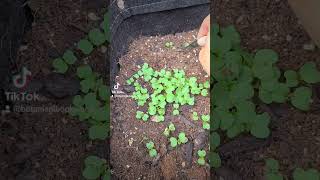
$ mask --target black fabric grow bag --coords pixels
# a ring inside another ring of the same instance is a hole
[[[131,41],[141,36],[147,36],[171,34],[192,30],[198,28],[203,20],[210,12],[210,0],[119,0],[110,5],[111,15],[110,28],[112,40],[111,43],[111,59],[110,68],[111,82],[113,82],[114,78],[117,74],[119,69],[118,62],[119,58],[125,54]]]

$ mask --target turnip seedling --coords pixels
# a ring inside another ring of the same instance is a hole
[[[157,151],[156,151],[154,143],[152,141],[148,141],[150,142],[146,143],[146,146],[149,152],[149,156],[152,157],[158,156],[157,155]]]
[[[188,138],[186,136],[184,132],[180,132],[178,136],[178,144],[184,144],[188,142]]]
[[[193,120],[197,121],[199,119],[198,114],[197,112],[193,112],[192,117]]]
[[[96,28],[94,29],[93,29],[90,31],[88,36],[90,41],[95,45],[98,46],[102,45],[106,40],[106,36],[98,29]]]
[[[178,140],[174,137],[170,137],[169,141],[170,139],[170,143],[171,147],[175,148],[175,146],[176,148],[178,144]]]
[[[91,42],[86,39],[83,39],[79,41],[78,45],[78,49],[80,49],[85,55],[89,55],[93,50],[94,49],[92,44],[91,43]]]
[[[67,72],[68,68],[67,62],[66,64],[61,58],[58,58],[54,60],[52,65],[53,65],[54,68],[56,72],[63,74]]]
[[[175,131],[176,128],[175,127],[173,123],[170,123],[168,128],[169,128],[170,131]]]
[[[168,48],[172,49],[174,47],[174,43],[172,42],[166,42],[165,45],[166,48]]]
[[[198,157],[197,163],[200,165],[205,165],[205,161],[206,151],[204,150],[199,150],[198,149],[197,154],[199,158]]]
[[[72,65],[76,62],[77,58],[71,50],[67,50],[64,54],[63,57],[62,57],[67,64]]]
[[[85,167],[82,173],[83,177],[88,180],[93,180],[97,179],[101,177],[107,177],[109,174],[107,168],[106,160],[104,159],[102,159],[96,156],[89,156],[85,159],[84,164],[85,162]]]

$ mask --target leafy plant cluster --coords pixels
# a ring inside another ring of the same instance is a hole
[[[188,142],[188,138],[187,138],[185,133],[184,132],[180,132],[178,135],[178,137],[171,136],[170,138],[170,136],[176,129],[174,124],[170,122],[169,126],[165,128],[164,132],[162,133],[167,137],[168,137],[170,142],[170,146],[174,148],[181,144],[184,144]]]
[[[85,121],[91,126],[89,129],[89,138],[95,140],[93,139],[98,139],[103,140],[108,137],[109,115],[109,101],[110,95],[108,86],[104,85],[103,80],[98,74],[93,72],[89,65],[86,65],[78,67],[77,72],[78,77],[81,79],[81,91],[86,94],[82,95],[78,95],[74,97],[73,102],[73,107],[71,108],[70,115],[78,117],[81,121]]]
[[[70,115],[78,117],[82,121],[86,121],[90,124],[89,133],[89,139],[97,139],[103,140],[108,137],[109,126],[110,94],[109,87],[105,85],[101,76],[97,73],[93,72],[89,65],[80,65],[77,69],[77,75],[81,81],[81,90],[83,94],[75,96],[73,100],[73,107],[71,108]],[[94,48],[110,41],[109,16],[108,11],[105,15],[101,26],[103,30],[96,28],[92,29],[85,38],[80,40],[77,44],[76,50],[80,51],[85,55],[90,55]],[[107,168],[107,164],[105,160],[95,156],[88,156],[85,160],[85,167],[82,174],[85,179],[93,180],[97,179],[110,180],[110,172]],[[52,63],[55,72],[64,74],[69,70],[71,66],[75,66],[78,59],[73,50],[69,49],[65,51],[62,57],[56,58]],[[78,64],[82,64],[80,61]]]
[[[80,80],[81,90],[83,94],[75,96],[73,100],[73,107],[71,108],[70,115],[78,117],[81,121],[85,121],[91,126],[89,129],[89,138],[95,140],[93,139],[98,139],[103,140],[108,136],[109,118],[109,108],[110,94],[109,87],[104,84],[103,79],[97,72],[93,72],[92,68],[88,65],[81,65],[77,67],[77,75]],[[87,37],[79,41],[77,45],[77,49],[81,51],[83,54],[88,55],[92,52],[94,48],[99,46],[110,40],[109,23],[109,13],[105,13],[102,25],[103,27],[103,31],[97,28],[92,29],[89,33]],[[56,72],[64,74],[69,69],[69,65],[74,65],[78,58],[77,58],[72,50],[67,50],[64,54],[62,58],[58,58],[53,61],[53,66]]]
[[[259,50],[253,54],[246,52],[240,45],[240,36],[233,26],[223,28],[216,24],[212,27],[212,41],[214,42],[211,51],[214,60],[213,73],[213,80],[212,99],[214,119],[212,128],[215,130],[220,128],[221,130],[226,131],[229,138],[233,138],[242,132],[249,132],[254,136],[258,138],[266,138],[270,132],[268,126],[270,122],[270,118],[268,114],[264,113],[260,114],[256,114],[256,105],[253,101],[253,97],[258,97],[264,103],[269,104],[273,102],[278,103],[283,103],[290,101],[292,105],[301,110],[308,110],[311,102],[312,92],[310,88],[311,83],[320,82],[320,73],[316,68],[315,64],[311,62],[305,64],[296,72],[292,70],[287,70],[283,74],[275,64],[278,60],[278,54],[272,50],[268,49]]]
[[[266,180],[282,180],[284,179],[283,175],[279,172],[279,165],[278,161],[272,158],[270,158],[266,160],[266,167],[265,176]],[[301,168],[296,168],[293,173],[293,180],[319,180],[320,178],[320,173],[315,169],[309,169],[305,170]]]
[[[143,119],[143,121],[147,121],[151,116],[155,116],[155,122],[161,122],[165,120],[166,107],[169,103],[173,104],[173,115],[180,115],[179,108],[182,105],[195,105],[195,99],[193,95],[199,95],[208,96],[208,90],[207,90],[210,86],[209,82],[201,83],[197,83],[197,78],[193,77],[187,78],[184,71],[175,69],[173,71],[167,71],[163,69],[159,71],[155,71],[151,66],[150,68],[148,64],[144,63],[134,75],[127,80],[127,85],[134,85],[135,91],[131,97],[137,101],[138,106],[144,106],[148,101],[148,108],[147,112],[136,111],[136,119]],[[147,87],[143,87],[140,83],[150,83],[150,88],[152,93],[149,92]]]
[[[146,146],[149,152],[149,156],[152,157],[156,157],[157,155],[157,151],[156,151],[154,143],[152,141],[148,141],[150,142],[146,143]]]
[[[96,156],[88,156],[85,160],[84,162],[85,166],[84,170],[82,172],[83,177],[89,180],[94,180],[99,179],[106,180],[110,180],[110,173],[108,169],[107,168],[107,164],[105,159],[102,159]]]
[[[174,43],[172,42],[166,42],[165,45],[166,48],[172,49],[174,47]]]
[[[199,158],[198,157],[197,163],[200,165],[205,165],[205,161],[206,151],[204,150],[199,150],[198,149],[197,154]]]
[[[221,142],[216,133],[217,130],[225,131],[228,138],[233,138],[244,132],[248,132],[258,138],[265,138],[269,136],[270,132],[269,128],[270,120],[270,116],[266,113],[257,113],[256,108],[259,101],[266,104],[275,103],[284,103],[289,102],[295,107],[301,110],[305,111],[309,110],[310,103],[312,102],[312,93],[310,84],[320,82],[320,73],[313,62],[309,62],[305,64],[297,71],[290,70],[283,72],[275,65],[279,58],[277,53],[269,49],[262,49],[254,53],[250,53],[243,49],[240,44],[241,40],[239,34],[233,26],[221,27],[215,23],[211,29],[211,41],[214,42],[211,48],[211,55],[214,60],[212,77],[211,78],[212,86],[211,112],[213,115],[213,121],[211,121],[211,126],[213,140],[210,142],[215,145]],[[219,157],[214,152],[215,148],[211,148],[209,153],[213,153],[215,157]],[[219,162],[218,158],[214,158],[211,162]]]

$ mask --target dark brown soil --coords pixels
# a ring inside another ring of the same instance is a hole
[[[108,140],[105,142],[92,142],[88,140],[87,125],[79,120],[64,113],[20,113],[13,112],[1,115],[0,122],[0,179],[6,179],[10,180],[17,179],[25,180],[46,179],[78,179],[82,179],[81,175],[84,158],[89,155],[97,155],[107,159],[108,155]],[[46,1],[40,0],[31,0],[29,4],[33,12],[34,18],[34,22],[32,26],[32,30],[27,33],[18,53],[17,64],[17,70],[24,66],[32,72],[32,80],[27,88],[30,93],[37,93],[45,101],[35,102],[27,102],[28,106],[38,106],[45,107],[50,105],[54,105],[58,107],[69,107],[73,95],[78,93],[77,82],[70,80],[75,74],[74,68],[64,77],[52,75],[52,60],[62,55],[66,49],[71,48],[81,39],[94,27],[99,27],[106,3],[99,0],[92,1],[74,0]],[[104,75],[105,67],[106,55],[98,49],[88,58],[81,58],[79,63],[87,62],[97,71]],[[50,89],[49,92],[57,91],[59,86],[64,92],[55,92],[54,94],[60,93],[64,94],[62,99],[57,99],[47,92],[43,92],[43,86],[49,82],[51,87],[58,87],[55,89]],[[93,12],[101,19],[97,21],[88,20],[88,13]],[[24,102],[12,102],[15,106],[24,104]],[[75,84],[75,86],[69,88],[70,84]]]
[[[192,142],[196,139],[202,141],[201,145],[208,153],[208,135],[203,129],[200,121],[193,121],[191,118],[192,111],[196,111],[200,114],[209,114],[209,97],[196,96],[196,103],[194,107],[190,106],[182,106],[180,109],[180,116],[175,116],[171,115],[172,109],[171,104],[167,109],[164,123],[158,123],[150,121],[146,122],[138,121],[135,117],[136,111],[139,109],[135,101],[129,97],[114,97],[112,100],[112,124],[111,151],[111,164],[113,168],[113,174],[120,179],[209,179],[209,169],[207,166],[203,167],[199,167],[196,162],[197,158],[196,152],[200,147]],[[160,37],[142,37],[132,43],[127,54],[120,59],[121,69],[116,81],[121,85],[119,90],[122,90],[128,78],[134,74],[138,69],[137,65],[143,63],[147,63],[156,70],[166,69],[171,70],[176,68],[185,70],[187,77],[194,76],[198,78],[198,82],[204,82],[209,80],[197,59],[199,50],[198,48],[192,49],[180,49],[184,43],[194,41],[197,31],[192,31],[179,34]],[[173,150],[170,148],[168,139],[162,133],[171,121],[176,126],[175,137],[179,132],[184,131],[189,140],[187,144],[179,146],[178,148]],[[160,156],[156,158],[150,158],[145,145],[148,140],[153,141]],[[173,49],[164,48],[164,43],[172,41],[176,47]]]
[[[235,141],[241,144],[238,149],[244,148],[244,151],[239,151],[229,148],[223,148],[228,145],[222,145],[223,153],[228,155],[222,156],[223,162],[223,167],[215,172],[222,177],[221,169],[227,169],[232,171],[233,173],[240,174],[242,178],[246,180],[255,179],[259,180],[262,179],[264,168],[264,160],[267,158],[274,158],[280,161],[281,171],[287,178],[291,179],[291,175],[295,167],[310,168],[312,167],[320,170],[320,155],[319,151],[320,145],[319,134],[320,122],[320,110],[318,85],[315,85],[315,97],[312,106],[312,110],[306,113],[297,110],[288,105],[271,105],[270,107],[262,106],[261,109],[270,113],[273,118],[272,127],[272,136],[264,142],[252,141],[251,145],[242,142],[243,137],[239,137]],[[320,69],[320,55],[319,48],[309,52],[302,47],[306,44],[310,44],[311,40],[288,5],[286,1],[271,1],[237,0],[229,1],[223,0],[215,0],[212,6],[214,14],[213,21],[225,26],[230,25],[234,25],[241,34],[242,42],[242,46],[253,52],[258,49],[265,48],[269,48],[279,52],[280,58],[279,67],[283,70],[292,69],[296,70],[303,64],[308,61],[314,61]],[[255,148],[249,149],[253,146]]]

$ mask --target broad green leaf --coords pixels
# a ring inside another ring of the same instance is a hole
[[[295,71],[291,70],[287,70],[289,71],[285,71],[284,75],[286,79],[286,85],[289,87],[295,87],[297,86],[299,82],[298,81],[298,75]]]
[[[106,101],[110,98],[109,87],[105,85],[103,85],[99,87],[99,96],[102,100]]]
[[[73,99],[73,105],[77,107],[82,107],[84,104],[82,97],[80,95],[76,95]]]
[[[270,65],[276,63],[278,60],[278,54],[274,51],[270,49],[264,49],[257,51],[254,58],[255,63],[261,64],[260,63],[267,65]]]
[[[296,168],[293,174],[293,179],[296,180],[319,180],[320,178],[320,174],[317,170],[313,169],[304,170],[300,168]]]
[[[105,34],[102,33],[99,29],[95,28],[96,29],[92,29],[89,33],[89,39],[94,45],[99,46],[103,44],[106,40],[106,38]]]
[[[279,83],[277,87],[277,89],[274,89],[276,90],[272,92],[272,101],[278,103],[285,103],[287,99],[288,93],[289,95],[290,89],[286,86],[287,85],[283,83]]]
[[[210,166],[214,168],[219,168],[221,165],[221,159],[218,153],[212,152],[210,152],[209,155],[210,162]]]
[[[265,90],[261,88],[259,90],[259,97],[261,101],[267,104],[273,103],[272,102],[272,92]]]
[[[266,174],[266,180],[283,180],[283,176],[279,173],[270,173]]]
[[[64,61],[68,64],[71,65],[75,63],[77,59],[73,52],[71,50],[67,50],[64,54],[63,57]]]
[[[84,65],[77,68],[77,73],[78,77],[84,79],[88,77],[92,76],[93,72],[90,66],[88,65]]]
[[[89,40],[83,39],[79,41],[78,44],[78,49],[80,49],[85,55],[89,55],[93,50],[93,45],[88,41]]]
[[[84,161],[86,166],[95,166],[99,167],[103,165],[104,163],[104,161],[100,158],[96,156],[91,155],[89,156],[84,160],[86,161]]]
[[[63,74],[67,72],[68,68],[68,65],[60,58],[58,58],[54,60],[53,63],[53,67],[54,67],[56,72]]]
[[[100,173],[101,173],[100,169],[94,166],[88,166],[83,170],[82,174],[84,178],[90,180],[94,180],[100,177]]]
[[[220,29],[222,30],[221,31],[222,36],[228,38],[231,42],[232,45],[236,45],[240,44],[241,40],[240,38],[240,34],[238,33],[234,27],[235,26],[229,26],[225,28]]]
[[[216,149],[220,144],[220,135],[218,133],[214,132],[212,134],[211,132],[210,141],[210,147],[214,149]]]
[[[316,83],[320,82],[320,72],[318,71],[314,62],[307,62],[301,67],[299,71],[299,76],[300,74],[301,79],[308,83]]]
[[[108,136],[108,129],[106,125],[94,125],[89,128],[89,138],[93,140],[97,139],[101,140],[105,140]]]
[[[268,126],[270,122],[270,118],[268,114],[266,113],[264,113],[260,115],[257,115],[257,117],[255,121],[251,127],[250,131],[252,135],[258,138],[267,138],[269,136],[270,132]]]
[[[239,102],[242,101],[252,98],[254,94],[254,90],[251,84],[246,83],[242,83],[240,82],[233,86],[230,92],[230,97],[233,103]]]
[[[312,100],[312,92],[310,88],[306,87],[299,87],[294,91],[292,96],[291,97],[291,101],[292,105],[301,110],[305,111],[309,110],[309,107]]]
[[[278,172],[279,168],[279,164],[278,161],[272,158],[270,158],[266,160],[266,166],[269,172],[274,172],[272,173]]]

